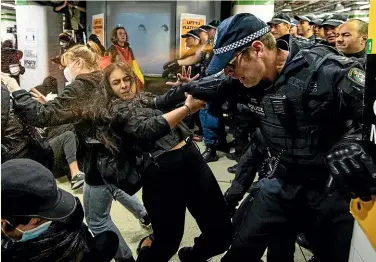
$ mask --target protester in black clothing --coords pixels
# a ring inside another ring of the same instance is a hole
[[[354,58],[358,61],[364,66],[366,62],[366,54],[365,50],[368,37],[368,24],[362,20],[356,19],[352,19],[339,26],[338,31],[336,42],[336,48],[348,57]]]
[[[22,66],[20,62],[22,52],[14,48],[14,44],[11,40],[7,40],[2,43],[1,50],[1,72],[6,73],[7,73],[12,77],[16,79],[19,84],[20,82],[20,75],[23,75],[25,72],[25,67]]]
[[[186,127],[179,122],[189,114],[195,112],[203,106],[202,102],[194,100],[191,96],[187,97],[184,105],[164,115],[160,110],[151,109],[154,105],[149,94],[132,92],[131,87],[134,80],[131,69],[128,65],[121,63],[110,65],[104,69],[105,75],[105,87],[108,95],[108,99],[101,98],[102,102],[108,100],[108,104],[101,106],[102,114],[106,114],[106,108],[109,108],[109,117],[112,121],[109,131],[114,132],[121,137],[121,141],[104,144],[113,151],[115,145],[122,145],[117,149],[121,152],[129,152],[128,159],[146,152],[150,162],[141,173],[143,182],[143,201],[148,211],[153,228],[153,240],[150,248],[141,243],[142,250],[139,255],[137,261],[168,261],[177,251],[184,232],[184,224],[186,208],[190,211],[200,227],[202,234],[196,238],[194,246],[181,249],[179,255],[181,261],[204,261],[225,251],[228,247],[231,235],[230,219],[219,187],[212,172],[204,161],[192,140]],[[110,136],[102,136],[103,141],[110,141]]]
[[[116,251],[118,243],[118,237],[112,232],[105,232],[93,238],[83,222],[83,210],[79,199],[57,187],[56,182],[51,172],[40,164],[32,160],[26,159],[14,159],[1,164],[1,196],[2,212],[1,216],[2,242],[2,249],[1,256],[4,261],[35,261],[44,262],[55,261],[60,262],[83,261],[98,261],[107,262],[111,261]]]
[[[61,65],[61,57],[65,52],[76,44],[76,43],[71,35],[71,34],[64,32],[59,34],[59,40],[60,50],[59,54],[55,57],[51,59],[52,62],[56,64]]]

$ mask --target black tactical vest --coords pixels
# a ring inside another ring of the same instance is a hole
[[[264,96],[261,101],[264,112],[260,120],[260,129],[267,145],[275,154],[282,153],[281,162],[291,166],[301,166],[305,169],[311,166],[323,166],[324,155],[336,141],[332,141],[333,138],[339,138],[338,132],[342,133],[342,127],[332,128],[330,122],[336,119],[335,112],[340,111],[330,108],[334,99],[337,99],[332,91],[333,86],[330,78],[325,85],[321,81],[319,87],[317,80],[317,72],[323,64],[333,61],[339,65],[348,63],[347,58],[340,56],[338,52],[333,48],[322,45],[315,45],[308,48],[301,49],[293,58],[288,61],[271,89],[272,93]],[[326,94],[321,97],[320,94]]]

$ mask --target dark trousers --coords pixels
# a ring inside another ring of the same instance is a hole
[[[72,162],[77,161],[76,155],[77,151],[77,142],[75,134],[71,131],[66,131],[60,135],[53,138],[48,141],[54,153],[54,168],[53,172],[55,176],[58,176],[60,171],[61,172],[69,170],[66,166],[72,163]],[[68,177],[70,178],[70,172]]]
[[[186,207],[195,219],[201,231],[201,235],[195,239],[192,253],[194,257],[192,261],[199,261],[226,252],[231,242],[231,224],[230,219],[221,190],[212,172],[193,143],[189,143],[180,149],[167,152],[158,158],[157,164],[152,164],[144,174],[143,200],[152,224],[155,239],[150,248],[143,250],[139,255],[137,261],[148,261],[167,262],[177,252],[184,232]]]
[[[326,261],[347,262],[349,254],[353,224],[353,218],[349,212],[349,203],[343,196],[336,192],[329,196],[324,192],[325,184],[294,185],[275,178],[273,179],[261,179],[251,190],[251,194],[245,199],[235,215],[234,220],[237,225],[235,229],[235,236],[230,249],[222,259],[223,262],[246,262],[259,261],[267,247],[271,250],[268,254],[268,262],[293,262],[296,234],[302,230],[307,230],[311,232],[310,239],[314,246],[316,261],[322,262]]]

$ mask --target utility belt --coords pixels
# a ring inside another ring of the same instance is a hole
[[[285,160],[283,156],[284,152],[283,151],[273,155],[267,147],[266,152],[267,156],[262,166],[262,173],[261,177],[270,179],[275,178],[279,178],[285,181],[295,184],[299,184],[312,183],[319,182],[319,183],[327,181],[329,178],[330,172],[325,163],[318,158],[319,160],[304,164],[299,163]]]

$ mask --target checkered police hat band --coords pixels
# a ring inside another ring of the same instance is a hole
[[[259,38],[269,32],[270,32],[270,28],[271,27],[267,26],[246,37],[228,45],[215,49],[213,49],[214,54],[218,55],[224,53],[234,50],[251,42]]]
[[[323,22],[325,23],[323,24],[328,23],[334,23],[332,22],[337,23],[338,23],[342,24],[346,21],[334,19],[329,19]]]

